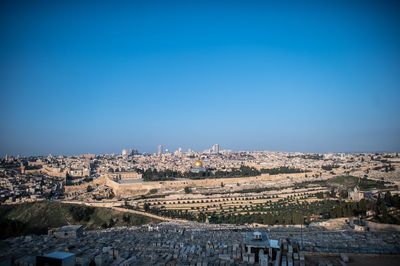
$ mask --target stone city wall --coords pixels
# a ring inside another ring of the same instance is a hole
[[[141,179],[143,175],[136,172],[132,171],[130,172],[118,172],[111,174],[106,174],[105,176],[111,179],[116,179],[120,180],[129,179]]]
[[[247,183],[255,183],[263,181],[268,181],[281,179],[286,177],[286,175],[275,175],[271,176],[268,174],[262,174],[261,176],[251,177],[229,178],[208,179],[194,180],[163,181],[144,182],[138,183],[127,183],[121,184],[107,178],[106,185],[110,186],[113,190],[116,195],[125,196],[131,196],[140,195],[148,193],[152,189],[156,189],[160,190],[165,189],[169,189],[189,187],[216,187],[221,186],[221,182],[225,185],[234,184],[232,185]],[[304,177],[304,174],[291,174],[290,176],[294,178],[299,177]]]
[[[42,173],[41,169],[32,169],[28,170],[24,169],[23,171],[20,171],[24,174],[38,174]]]
[[[66,176],[66,171],[62,171],[60,172],[54,171],[56,170],[45,165],[43,165],[43,166],[40,170],[41,172],[53,177],[65,178]]]
[[[190,180],[190,179],[171,181],[157,181],[133,183],[119,183],[114,181],[107,175],[100,177],[89,183],[75,186],[65,186],[65,192],[68,193],[79,190],[85,189],[89,185],[93,186],[98,185],[106,185],[112,188],[114,193],[118,196],[134,196],[147,194],[152,189],[156,189],[160,191],[164,189],[182,189],[185,187],[220,187],[222,182],[225,185],[232,185],[248,183],[253,183],[256,187],[258,182],[280,180],[286,180],[289,175],[292,178],[304,178],[304,173],[298,173],[300,174],[280,175],[275,175],[263,174],[259,176],[251,177],[227,178],[216,178],[212,179]]]
[[[72,192],[86,189],[89,185],[93,187],[97,185],[107,185],[107,179],[109,179],[103,176],[102,176],[90,182],[78,185],[67,186],[63,187],[65,188],[65,193],[67,193],[67,194]]]

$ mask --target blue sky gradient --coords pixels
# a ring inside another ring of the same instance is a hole
[[[179,147],[203,150],[218,142],[222,148],[237,150],[270,150],[316,152],[400,151],[400,5],[395,1],[320,1],[300,3],[287,1],[143,1],[114,3],[87,1],[0,1],[0,96],[1,124],[0,153],[12,155],[103,153],[119,152],[123,148],[136,148],[142,152],[155,152],[159,143],[173,151]]]

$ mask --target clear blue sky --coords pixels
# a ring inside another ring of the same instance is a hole
[[[67,154],[120,152],[122,148],[135,148],[143,152],[156,152],[158,144],[173,151],[179,147],[203,150],[218,142],[222,148],[237,150],[273,150],[311,152],[400,151],[400,5],[395,1],[293,1],[184,1],[180,2],[166,1],[122,1],[118,4],[77,1],[1,1],[0,6],[0,155]]]

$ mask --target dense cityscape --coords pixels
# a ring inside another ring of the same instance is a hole
[[[231,1],[133,0],[129,1],[1,0],[0,8],[0,266],[306,266],[399,266],[400,259],[400,1],[386,0],[350,1],[327,0],[321,1]]]
[[[347,262],[349,252],[355,262],[361,259],[353,254],[399,254],[400,203],[399,192],[400,157],[398,153],[338,153],[320,154],[262,151],[234,151],[221,149],[217,143],[211,149],[200,152],[179,149],[171,154],[160,145],[156,154],[142,154],[134,149],[125,149],[119,154],[86,154],[74,156],[51,156],[10,157],[6,155],[1,159],[0,208],[2,214],[1,227],[2,247],[7,249],[0,259],[4,264],[27,265],[38,261],[38,253],[43,254],[60,251],[72,254],[77,265],[88,265],[93,262],[97,265],[142,265],[150,261],[154,265],[216,265],[245,264],[304,265],[318,262],[318,254],[333,253],[343,257],[330,256],[326,262],[334,264]],[[254,232],[261,235],[260,243],[250,238]],[[132,242],[132,247],[115,243]],[[256,247],[248,248],[253,240]]]

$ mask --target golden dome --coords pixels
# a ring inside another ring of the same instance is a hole
[[[199,160],[195,162],[194,165],[196,167],[202,167],[203,165],[201,161]]]

